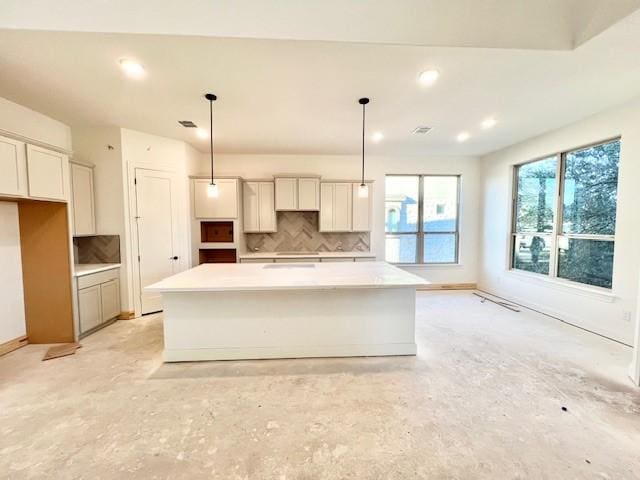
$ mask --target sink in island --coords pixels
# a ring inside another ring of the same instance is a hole
[[[411,355],[416,354],[415,335],[415,289],[428,284],[426,280],[383,262],[355,262],[350,263],[234,264],[204,264],[149,286],[144,290],[162,293],[164,309],[164,360],[168,362],[185,361],[349,356]]]

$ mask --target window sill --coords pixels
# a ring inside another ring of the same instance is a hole
[[[581,286],[581,285],[555,278],[546,278],[538,274],[518,271],[512,269],[507,271],[509,275],[516,277],[520,280],[548,287],[577,295],[594,299],[608,303],[613,303],[618,297],[612,292],[596,287]]]

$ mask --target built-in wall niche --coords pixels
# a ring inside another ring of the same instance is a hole
[[[222,243],[220,242],[231,243],[234,241],[234,221],[201,221],[200,226],[201,242],[204,243]]]
[[[199,264],[208,263],[236,263],[236,249],[217,249],[219,248],[211,249],[204,249],[200,248],[199,251]]]

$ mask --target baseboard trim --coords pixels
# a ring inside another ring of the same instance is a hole
[[[0,344],[0,356],[4,355],[20,348],[28,344],[28,340],[27,336],[22,336]]]
[[[133,311],[122,311],[118,317],[117,316],[118,320],[130,320],[135,318],[135,312]]]
[[[477,283],[458,283],[456,284],[431,284],[420,287],[416,290],[426,291],[441,290],[473,290],[477,289]]]

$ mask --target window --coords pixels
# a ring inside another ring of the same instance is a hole
[[[516,269],[609,289],[612,284],[620,139],[566,152],[518,166],[515,172],[515,185],[511,267]]]
[[[458,263],[458,207],[460,176],[388,175],[385,182],[385,223],[386,237],[385,258],[388,262],[409,264],[420,263],[438,264],[447,263]]]

